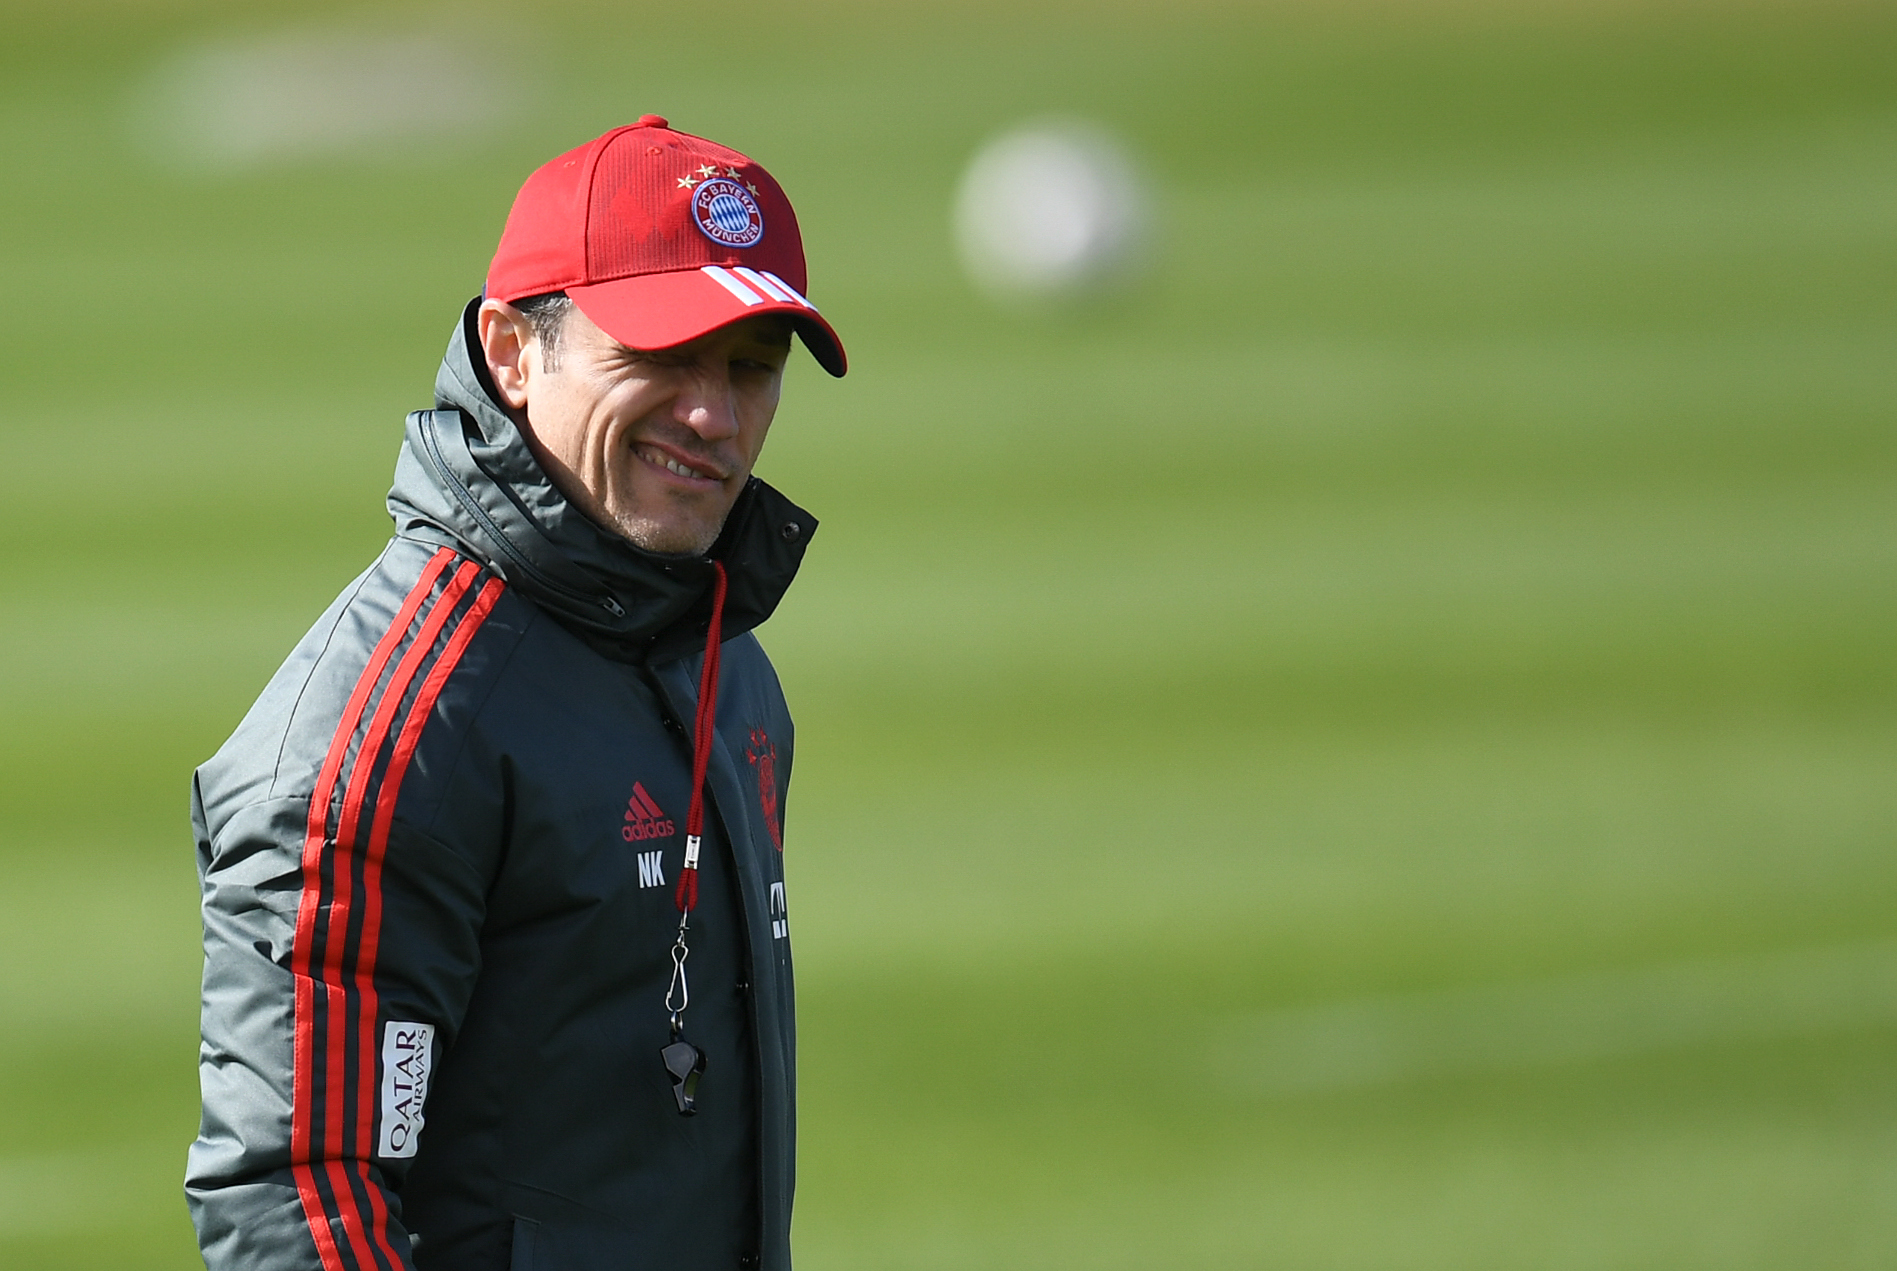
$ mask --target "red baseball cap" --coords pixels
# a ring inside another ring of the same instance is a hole
[[[629,348],[664,350],[747,316],[776,312],[786,315],[816,360],[835,377],[846,373],[846,355],[834,330],[805,297],[807,273],[796,217],[782,188],[761,166],[737,152],[672,128],[661,116],[647,115],[551,160],[526,179],[514,202],[486,278],[485,297],[505,301],[561,290],[604,332]]]

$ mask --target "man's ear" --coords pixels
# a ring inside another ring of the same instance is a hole
[[[528,385],[532,376],[540,372],[539,352],[531,324],[526,315],[509,303],[489,299],[483,301],[477,313],[477,334],[483,349],[491,379],[505,404],[516,412],[525,410],[528,400]]]

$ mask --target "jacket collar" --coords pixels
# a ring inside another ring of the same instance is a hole
[[[500,406],[475,339],[476,298],[465,308],[435,381],[436,410],[411,413],[388,502],[399,534],[444,542],[481,561],[600,652],[625,661],[666,660],[702,648],[710,611],[711,559],[723,561],[730,581],[722,629],[728,640],[766,621],[794,578],[817,521],[762,480],[752,476],[736,503],[718,540],[705,557],[678,557],[647,551],[600,527],[563,498],[538,464],[519,429]]]

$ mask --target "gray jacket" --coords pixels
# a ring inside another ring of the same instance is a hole
[[[781,833],[794,739],[779,684],[751,629],[769,617],[795,573],[815,520],[753,478],[712,551],[730,577],[685,1035],[708,1055],[695,1117],[680,1117],[659,1052],[669,1039],[665,1001],[691,773],[690,730],[710,609],[709,562],[648,554],[595,526],[559,497],[494,397],[474,343],[470,304],[437,378],[437,409],[410,415],[389,503],[397,534],[297,646],[230,739],[196,774],[192,794],[205,933],[201,1133],[191,1149],[185,1190],[212,1271],[452,1268],[788,1267],[794,1163],[794,1017]]]

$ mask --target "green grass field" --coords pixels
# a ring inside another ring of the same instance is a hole
[[[178,158],[149,85],[178,50],[273,34],[442,30],[450,12],[14,0],[0,52],[0,439],[0,1265],[38,1270],[196,1266],[178,1184],[195,1121],[196,917],[185,786],[304,628],[388,533],[381,505],[405,410],[426,404],[435,362],[524,173],[557,150],[649,110],[758,155],[799,201],[818,301],[850,342],[847,381],[798,365],[761,471],[825,521],[798,588],[765,631],[801,724],[788,839],[804,1040],[798,1256],[811,1271],[1090,1268],[1409,1269],[1887,1267],[1897,1252],[1897,675],[1897,129],[1896,10],[1838,5],[1382,7],[1344,12],[1234,5],[783,7],[688,21],[598,4],[455,16],[515,94],[495,119],[457,139],[217,165]],[[996,313],[960,282],[946,228],[956,173],[995,129],[1047,112],[1099,118],[1143,156],[1164,213],[1157,266],[1140,293],[1106,310]]]

